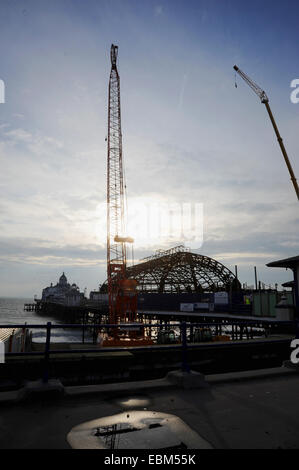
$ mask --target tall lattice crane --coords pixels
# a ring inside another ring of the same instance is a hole
[[[298,200],[299,200],[299,189],[298,184],[286,151],[283,141],[281,137],[273,115],[269,103],[269,99],[267,95],[264,90],[263,90],[241,70],[235,65],[234,69],[243,79],[259,97],[262,103],[265,104],[268,113],[276,135],[279,144],[289,172]]]
[[[137,281],[126,278],[126,243],[133,243],[133,239],[124,235],[125,231],[124,208],[124,180],[122,146],[121,117],[120,94],[120,80],[117,65],[118,46],[111,44],[111,70],[109,82],[108,125],[108,132],[107,185],[107,267],[109,310],[109,321],[112,325],[127,321],[134,321],[136,316],[137,302]]]

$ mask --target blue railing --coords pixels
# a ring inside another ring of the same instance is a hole
[[[46,324],[6,324],[0,325],[0,328],[11,328],[15,329],[20,328],[29,330],[36,329],[46,329],[46,338],[44,351],[16,352],[8,352],[5,356],[41,356],[43,353],[43,381],[48,383],[49,375],[50,354],[64,354],[113,352],[121,350],[138,351],[154,349],[154,350],[171,349],[181,350],[182,371],[190,372],[187,354],[189,348],[194,348],[198,347],[198,343],[192,345],[194,328],[214,329],[214,336],[227,333],[232,336],[235,333],[234,339],[242,340],[244,335],[249,339],[253,339],[253,333],[252,328],[264,329],[267,337],[271,329],[281,325],[292,327],[297,327],[298,332],[298,322],[292,321],[281,322],[252,320],[238,321],[229,320],[225,323],[210,322],[192,323],[181,322],[179,323],[155,324],[151,323],[123,323],[118,325],[112,324],[52,324],[50,321]],[[84,349],[50,349],[51,345],[51,335],[52,329],[82,329],[84,339],[84,329],[89,328],[101,330],[106,329],[124,328],[129,330],[138,327],[146,329],[150,332],[155,328],[168,331],[178,328],[180,333],[177,337],[178,342],[171,344],[160,344],[137,346],[100,347]],[[229,340],[226,344],[214,342],[213,344],[206,345],[206,347],[216,347],[214,346],[229,347],[234,342]],[[225,331],[225,327],[231,327],[231,332]],[[252,331],[245,330],[250,327]],[[254,339],[250,343],[255,344]],[[261,344],[260,340],[257,344]],[[236,328],[239,328],[238,333]],[[286,341],[282,338],[281,341]]]

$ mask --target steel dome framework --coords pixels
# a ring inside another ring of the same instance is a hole
[[[138,291],[152,293],[190,293],[213,292],[223,290],[229,291],[231,289],[235,290],[241,287],[239,282],[235,275],[225,266],[212,258],[198,254],[193,253],[184,246],[179,246],[166,251],[157,251],[155,255],[144,259],[139,263],[131,267],[127,268],[127,276],[138,280]]]

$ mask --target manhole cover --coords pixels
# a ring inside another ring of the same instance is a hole
[[[163,450],[182,449],[205,449],[212,448],[210,444],[195,432],[179,418],[174,415],[151,411],[130,411],[123,413],[98,419],[81,424],[73,428],[67,436],[67,439],[72,448],[79,449],[157,449]]]

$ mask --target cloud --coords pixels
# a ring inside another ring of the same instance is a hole
[[[94,265],[106,263],[106,252],[105,247],[97,245],[89,245],[85,246],[79,245],[67,245],[55,243],[51,240],[32,238],[20,238],[0,238],[0,260],[3,262],[10,262],[27,264],[37,264],[61,266]]]
[[[258,67],[263,81],[268,82],[278,100],[276,109],[295,173],[299,171],[292,156],[298,154],[296,107],[286,108],[283,77],[273,69],[286,70],[277,59],[264,65],[252,52],[252,33],[244,22],[239,23],[231,8],[229,18],[220,5],[213,7],[207,2],[192,2],[187,7],[179,2],[137,4],[124,0],[88,1],[83,6],[78,2],[48,2],[47,6],[22,0],[19,6],[2,2],[1,11],[6,19],[2,25],[2,68],[7,88],[7,101],[1,108],[0,141],[0,187],[1,261],[3,269],[15,279],[19,289],[27,273],[42,273],[46,282],[46,272],[67,264],[75,275],[75,267],[79,265],[92,286],[105,279],[106,208],[107,148],[104,140],[107,132],[107,91],[110,68],[109,51],[112,31],[117,31],[121,88],[123,146],[129,204],[143,197],[156,202],[204,203],[204,243],[200,250],[203,254],[222,259],[230,265],[241,264],[244,269],[254,263],[262,264],[276,258],[294,255],[298,247],[298,204],[270,124],[256,99],[242,87],[234,88],[232,65],[239,58],[253,69]],[[189,240],[163,240],[136,245],[136,258],[151,254],[157,248],[169,248],[171,244]],[[281,39],[270,31],[271,45],[290,67],[294,61],[281,53]],[[268,44],[257,35],[261,57]],[[22,15],[22,3],[26,4],[27,15]],[[287,79],[287,101],[289,106],[289,83]],[[241,41],[238,29],[243,28]],[[264,32],[264,22],[259,33]]]
[[[4,133],[5,137],[6,136],[13,141],[20,142],[31,143],[33,139],[33,138],[32,134],[28,132],[23,129],[14,129]]]

